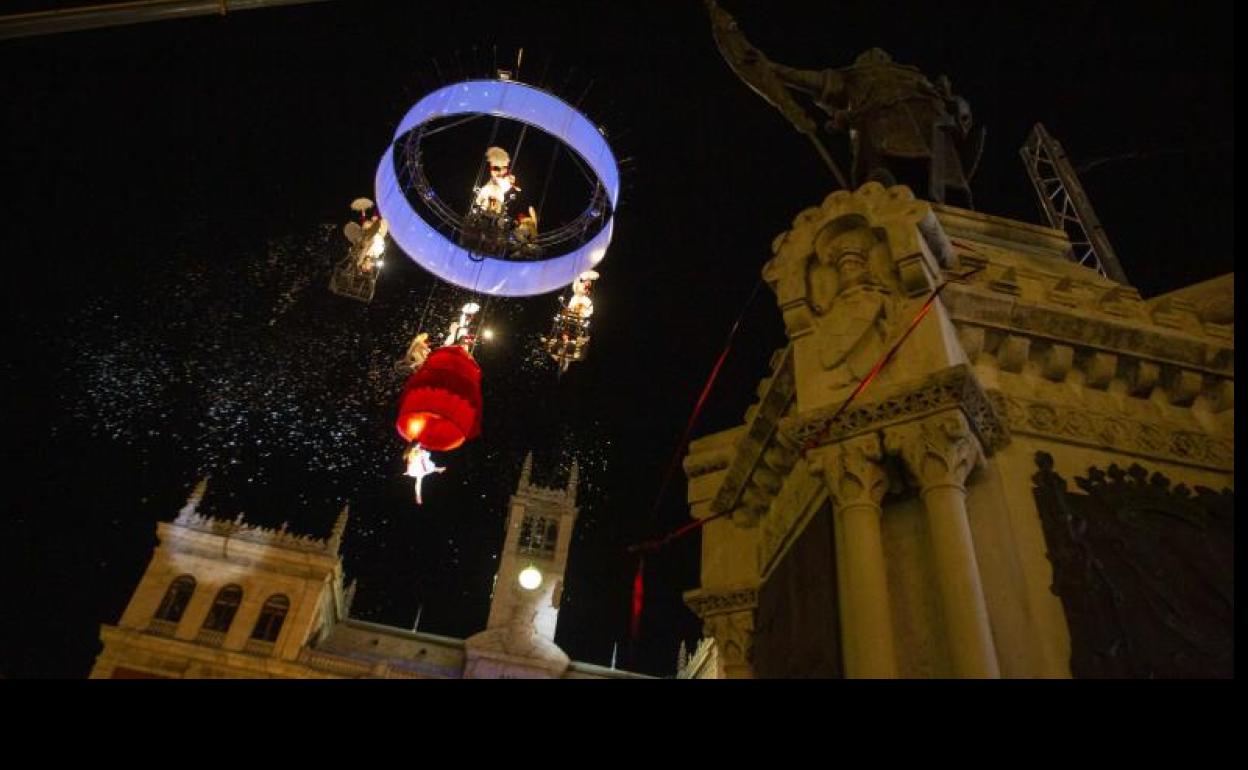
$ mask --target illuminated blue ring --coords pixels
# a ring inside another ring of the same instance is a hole
[[[379,165],[376,177],[376,198],[381,215],[388,221],[390,235],[418,265],[440,278],[458,286],[497,296],[529,296],[551,292],[569,284],[576,275],[597,265],[605,257],[614,226],[610,214],[618,202],[619,174],[615,158],[599,129],[573,107],[549,93],[515,81],[473,80],[447,86],[432,92],[416,103],[403,118]],[[539,261],[513,261],[475,256],[430,225],[414,210],[396,179],[395,154],[399,138],[412,129],[431,120],[456,115],[481,113],[517,120],[547,132],[580,155],[597,176],[609,200],[607,223],[587,242],[568,254]]]

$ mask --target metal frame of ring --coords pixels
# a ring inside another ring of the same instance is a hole
[[[493,80],[472,80],[445,86],[423,97],[405,114],[379,164],[376,176],[376,199],[380,214],[388,220],[391,237],[413,261],[439,278],[462,287],[497,296],[530,296],[552,292],[565,286],[582,271],[593,268],[605,257],[614,226],[611,214],[618,202],[619,172],[615,157],[599,129],[572,106],[545,91],[515,81]],[[579,155],[594,172],[608,199],[606,223],[593,237],[569,253],[536,261],[513,261],[473,255],[422,218],[409,202],[396,176],[395,153],[401,138],[412,129],[435,119],[465,114],[486,114],[524,122],[549,134]]]

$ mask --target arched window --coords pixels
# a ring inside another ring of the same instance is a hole
[[[553,555],[558,532],[557,520],[535,515],[526,515],[522,522],[518,546],[520,553],[549,557]]]
[[[549,519],[546,524],[546,531],[544,540],[542,546],[544,552],[549,555],[554,553],[557,540],[558,530],[557,522],[553,519]]]
[[[231,584],[222,588],[218,593],[203,625],[204,630],[223,632],[227,631],[241,602],[243,591],[238,585]]]
[[[183,575],[178,577],[172,582],[156,612],[154,619],[173,623],[177,623],[181,618],[196,586],[196,580],[191,575]]]
[[[278,594],[270,597],[263,606],[256,624],[251,635],[252,639],[267,642],[275,642],[280,632],[281,628],[290,606],[289,600],[286,596]]]

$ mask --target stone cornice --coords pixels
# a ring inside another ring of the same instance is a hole
[[[793,450],[775,446],[777,430],[795,397],[795,383],[792,360],[792,347],[787,347],[779,360],[772,376],[765,384],[758,403],[750,408],[750,417],[744,432],[735,443],[735,451],[724,478],[710,505],[710,513],[729,512],[743,506],[750,509],[754,517],[761,515],[770,500],[779,489],[782,474],[788,470],[796,456]],[[763,459],[770,449],[775,462],[767,462]]]
[[[165,675],[185,675],[196,666],[228,670],[234,676],[297,678],[337,678],[345,674],[338,672],[317,670],[300,661],[290,661],[269,656],[254,655],[241,650],[231,650],[199,644],[189,640],[171,639],[142,632],[104,624],[100,628],[100,640],[106,646],[101,658],[112,658],[118,666],[143,667],[142,662],[132,659],[136,656],[149,656],[153,667]]]
[[[277,530],[244,523],[244,515],[241,514],[233,520],[221,519],[184,511],[168,526],[267,546],[309,553],[336,555],[337,546],[332,537],[323,539],[289,532],[285,522]]]
[[[685,604],[700,618],[705,619],[709,616],[733,612],[750,611],[757,607],[757,586],[739,586],[741,587],[710,589],[697,589],[685,592],[683,596]]]
[[[1073,298],[1067,307],[1045,305],[981,286],[949,285],[942,298],[956,324],[970,324],[1011,334],[1040,338],[1051,342],[1094,349],[1225,376],[1234,376],[1234,341],[1203,333],[1200,328],[1181,330],[1152,323],[1136,314],[1115,318],[1092,303]]]
[[[851,437],[954,408],[962,410],[987,454],[1008,444],[1009,433],[1005,423],[987,397],[977,378],[967,365],[957,365],[916,381],[904,382],[871,394],[870,398],[854,404],[838,416],[839,405],[833,405],[785,419],[782,429],[801,447],[815,441],[818,445],[838,443]]]

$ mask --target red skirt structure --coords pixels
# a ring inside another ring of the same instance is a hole
[[[481,371],[474,359],[459,345],[448,345],[432,351],[422,366],[410,375],[403,389],[396,426],[399,433],[409,442],[417,442],[430,451],[450,451],[480,434],[482,408]]]

